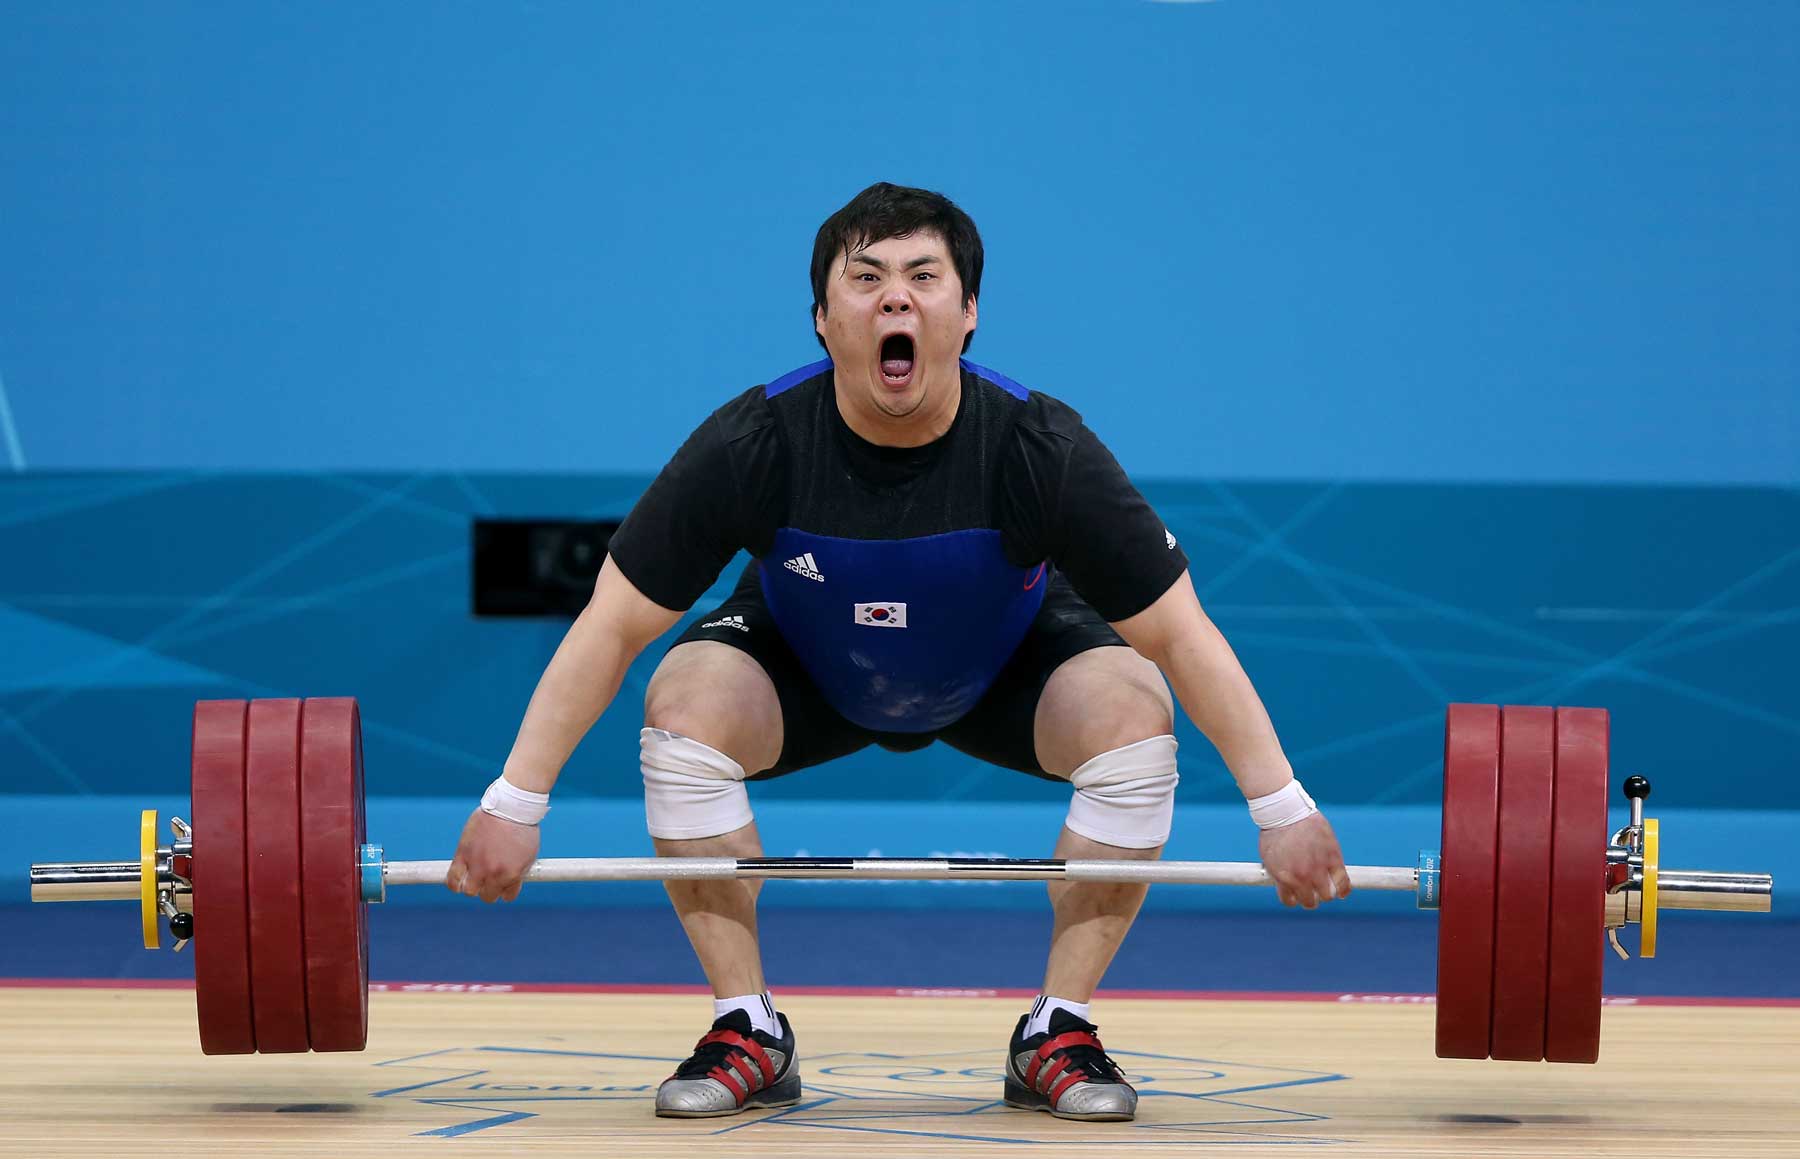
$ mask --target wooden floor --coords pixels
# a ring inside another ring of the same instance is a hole
[[[1592,1067],[1446,1062],[1431,1057],[1432,1010],[1422,1005],[1103,999],[1094,1010],[1107,1044],[1143,1092],[1138,1121],[1127,1124],[1075,1124],[999,1106],[999,1064],[1019,999],[785,996],[783,1006],[797,1025],[808,1098],[797,1108],[720,1120],[657,1120],[650,1111],[654,1087],[701,1032],[710,1009],[700,996],[575,994],[375,994],[370,1049],[362,1055],[206,1058],[196,1050],[192,990],[0,989],[0,1154],[42,1156],[398,1155],[809,1156],[1269,1155],[1271,1145],[1317,1148],[1364,1156],[1800,1156],[1800,1007],[1609,1007],[1602,1064]]]

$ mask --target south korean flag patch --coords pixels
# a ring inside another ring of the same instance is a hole
[[[907,605],[902,602],[884,602],[880,603],[859,603],[855,605],[855,622],[864,625],[882,627],[903,628],[907,627]]]

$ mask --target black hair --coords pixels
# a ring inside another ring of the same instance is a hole
[[[934,232],[943,238],[964,291],[963,305],[978,297],[983,266],[983,246],[974,221],[950,199],[937,192],[879,182],[863,190],[822,224],[816,236],[811,265],[813,305],[810,317],[826,311],[827,287],[834,258],[841,249],[847,257],[874,243],[890,238],[911,236],[920,232]],[[966,352],[974,334],[965,335],[963,348]],[[822,347],[825,343],[822,335],[816,335]]]

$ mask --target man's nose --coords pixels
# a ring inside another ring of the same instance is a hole
[[[881,309],[883,313],[889,315],[910,313],[911,304],[909,296],[902,290],[898,288],[890,288],[883,296],[881,300]]]

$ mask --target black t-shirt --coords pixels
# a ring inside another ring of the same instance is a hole
[[[998,530],[1008,562],[1023,568],[1048,561],[1105,620],[1117,622],[1141,612],[1162,595],[1187,567],[1187,557],[1107,449],[1068,405],[964,361],[961,404],[949,432],[921,448],[872,445],[852,432],[837,409],[828,360],[745,392],[716,410],[689,437],[615,532],[608,548],[618,568],[647,598],[673,611],[690,608],[740,548],[760,559],[770,549],[777,529],[787,527],[842,539],[903,540],[974,528]]]

